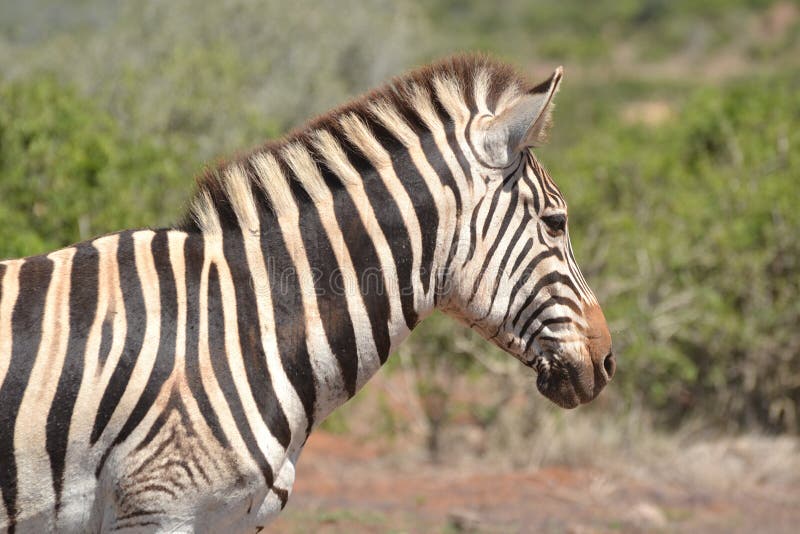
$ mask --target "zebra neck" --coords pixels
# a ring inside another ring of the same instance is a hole
[[[241,267],[241,279],[233,281],[236,288],[253,287],[261,328],[269,339],[263,344],[268,355],[272,346],[303,410],[286,410],[304,414],[309,423],[319,421],[335,407],[345,402],[375,373],[415,325],[435,307],[436,279],[450,248],[457,225],[453,194],[446,195],[440,167],[444,166],[444,157],[432,158],[420,148],[401,143],[372,124],[376,137],[357,139],[358,145],[320,133],[315,144],[290,143],[281,149],[258,152],[223,169],[204,183],[193,203],[194,226],[211,242],[221,242],[226,262]],[[380,143],[380,151],[365,148]],[[420,144],[430,141],[422,136]]]
[[[419,322],[435,308],[436,279],[449,252],[457,215],[450,196],[445,196],[437,170],[429,166],[427,176],[418,169],[408,148],[396,146],[389,153],[393,165],[380,167],[360,158],[356,152],[348,153],[349,170],[329,165],[317,165],[320,188],[309,187],[309,180],[298,177],[303,166],[294,161],[288,188],[297,210],[281,208],[260,210],[258,240],[261,253],[266,260],[273,301],[275,331],[279,346],[291,347],[294,355],[286,363],[314,378],[315,390],[314,421],[321,421],[329,412],[353,396],[379,368]],[[347,171],[356,173],[357,181],[342,175]],[[274,207],[277,192],[268,190]],[[314,159],[325,161],[325,154]]]

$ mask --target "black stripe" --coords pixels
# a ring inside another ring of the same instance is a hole
[[[471,193],[473,187],[472,180],[471,167],[459,144],[455,126],[455,120],[449,114],[444,106],[439,100],[435,92],[431,92],[432,96],[431,100],[434,108],[444,128],[447,142],[450,149],[461,169],[466,185]],[[453,185],[456,192],[460,198],[460,190],[457,185]],[[455,235],[458,236],[458,230]]]
[[[495,239],[485,257],[476,279],[473,285],[470,301],[474,298],[477,293],[480,284],[483,279],[489,264],[493,258],[495,253],[501,242],[506,230],[510,223],[516,209],[519,197],[518,189],[514,188],[511,193],[511,198],[505,214],[502,220]]]
[[[344,385],[349,397],[355,395],[358,369],[358,353],[354,329],[348,308],[345,292],[335,286],[337,276],[341,276],[341,271],[328,237],[323,226],[317,209],[308,195],[297,180],[291,180],[291,187],[299,202],[308,206],[303,212],[302,222],[300,232],[311,269],[314,282],[318,311],[329,345],[341,369]]]
[[[276,486],[272,488],[272,489],[281,502],[281,510],[283,510],[288,500],[288,490]]]
[[[411,281],[413,260],[411,250],[410,238],[399,209],[394,199],[387,189],[382,179],[370,162],[361,155],[358,148],[345,139],[345,135],[338,135],[343,140],[342,147],[351,165],[361,176],[363,186],[379,224],[390,248],[395,263],[402,309],[407,326],[412,329],[418,322],[418,315],[414,306],[414,296]]]
[[[288,422],[272,383],[271,376],[267,365],[261,337],[260,327],[263,321],[259,314],[257,298],[254,289],[255,283],[248,265],[242,234],[238,232],[228,232],[223,235],[223,252],[230,271],[235,291],[239,344],[247,377],[248,384],[263,421],[284,449],[288,448],[292,437]]]
[[[519,159],[516,165],[513,169],[509,169],[503,178],[502,187],[505,189],[510,189],[517,186],[519,182],[523,177],[525,173],[527,159],[523,157]]]
[[[522,178],[523,182],[528,186],[532,193],[532,197],[534,204],[534,212],[538,215],[541,211],[541,205],[539,197],[539,193],[543,194],[536,186],[533,180],[530,179],[527,172],[524,172]]]
[[[467,106],[470,112],[470,116],[464,129],[464,136],[473,155],[483,167],[494,169],[504,169],[509,166],[499,167],[492,166],[481,159],[474,145],[471,134],[471,126],[479,111],[476,99],[474,93],[473,78],[469,77],[465,82],[462,88],[462,100]]]
[[[157,521],[142,521],[138,522],[130,523],[122,525],[118,523],[114,527],[118,529],[127,528],[125,529],[131,528],[135,528],[140,529],[143,527],[162,527],[161,523]],[[159,514],[163,514],[163,512],[158,512]]]
[[[69,334],[65,358],[54,397],[48,413],[46,427],[46,447],[50,460],[55,500],[55,512],[57,517],[60,508],[65,464],[70,426],[75,403],[80,387],[83,374],[86,345],[92,325],[96,317],[99,282],[99,253],[89,242],[77,245],[71,268],[69,303]]]
[[[480,209],[487,196],[482,196],[476,205],[471,216],[469,228],[470,236],[470,240],[468,252],[464,262],[466,265],[472,258],[476,249],[477,235],[477,221]]]
[[[0,451],[1,466],[0,471],[0,486],[8,518],[8,532],[13,533],[16,527],[17,511],[17,470],[14,448],[15,425],[21,404],[36,357],[43,331],[43,320],[47,293],[55,264],[43,255],[26,259],[19,272],[19,293],[12,315],[12,349],[9,364],[5,378],[0,388]]]
[[[155,482],[157,483],[151,483],[144,486],[138,487],[130,492],[129,496],[132,498],[139,496],[146,493],[157,493],[164,494],[171,499],[175,499],[177,496],[177,492],[173,489],[164,484],[162,484]]]
[[[436,112],[444,127],[448,144],[458,163],[462,170],[465,181],[472,191],[471,172],[471,167],[459,144],[457,136],[455,120],[449,114],[445,107],[441,102],[435,92],[432,92],[432,103]]]
[[[542,232],[542,225],[537,225],[536,228],[537,232],[537,236],[538,242],[546,247],[548,246],[548,243],[544,236]],[[559,252],[559,257],[561,257],[560,254]],[[557,249],[552,249],[555,250]]]
[[[550,193],[547,194],[548,201],[548,205],[555,206],[557,207],[561,205],[560,197],[554,194]]]
[[[569,244],[569,239],[568,235],[564,237],[567,241],[566,254],[566,260],[565,262],[571,275],[578,285],[583,289],[583,285],[581,279],[582,278],[577,270],[577,264],[572,253],[571,247]],[[582,294],[579,293],[579,297],[582,298]]]
[[[136,267],[133,231],[119,233],[119,240],[117,252],[117,260],[119,271],[119,280],[126,317],[126,337],[120,357],[101,399],[89,443],[94,445],[103,433],[127,386],[144,341],[146,312],[141,284]]]
[[[143,516],[148,515],[153,515],[164,514],[163,510],[134,509],[134,511],[116,517],[116,522],[115,526],[120,528],[120,523],[124,521]]]
[[[447,285],[447,279],[451,274],[452,268],[452,264],[457,254],[460,237],[461,217],[458,217],[457,223],[454,227],[444,268],[440,273],[437,273],[436,281],[437,285],[434,297],[434,306],[438,306],[440,297],[444,295],[445,289],[444,289]]]
[[[492,197],[488,212],[485,218],[481,234],[481,238],[485,239],[488,232],[489,226],[493,221],[494,213],[499,202],[501,196],[504,191],[504,187],[497,187]]]
[[[536,158],[531,158],[535,169],[534,175],[539,185],[539,190],[542,194],[545,209],[553,205],[550,201],[551,195],[548,190],[545,180],[544,175],[544,171],[535,159]]]
[[[174,385],[172,386],[167,403],[156,418],[145,436],[136,447],[135,450],[139,451],[147,447],[158,434],[173,413],[177,413],[181,421],[181,425],[188,435],[195,435],[194,429],[191,420],[184,404]],[[167,438],[159,445],[158,449],[139,465],[139,467],[129,476],[133,477],[143,471],[146,466],[157,458],[169,444],[173,442],[176,436],[175,428],[173,427]]]
[[[442,151],[436,141],[434,133],[425,122],[418,109],[399,105],[399,110],[408,124],[414,129],[427,162],[437,175],[444,190],[449,189],[453,194],[456,209],[454,231],[443,272],[448,273],[457,248],[460,224],[463,207],[462,193],[457,183]],[[469,175],[469,166],[464,159],[455,141],[453,120],[436,100],[429,90],[430,100],[435,109],[447,142],[462,169],[465,174],[465,180]],[[438,290],[433,298],[438,299],[439,295]],[[439,281],[438,273],[433,273]],[[438,125],[433,125],[434,129]]]
[[[576,314],[580,315],[580,310],[574,302],[569,298],[557,296],[553,296],[540,305],[526,320],[525,322],[519,330],[521,338],[525,332],[527,332],[534,320],[536,320],[546,309],[558,304],[564,305],[573,310]]]
[[[105,366],[112,347],[113,339],[113,326],[115,311],[107,314],[103,321],[101,331],[101,340],[98,353],[98,362],[101,369]],[[113,296],[109,298],[113,299]]]
[[[553,255],[560,257],[560,253],[555,249],[546,249],[533,258],[526,266],[523,270],[514,286],[509,294],[508,307],[500,325],[504,325],[512,310],[512,306],[518,293],[523,286],[530,281],[530,278],[538,265],[542,260]],[[520,308],[513,322],[514,326],[515,325],[523,311],[536,295],[529,295],[525,305]]]
[[[553,271],[539,278],[536,282],[522,306],[519,309],[512,323],[515,327],[526,308],[533,304],[539,293],[544,287],[558,283],[565,285],[573,290],[578,295],[577,289],[570,278],[557,271]],[[541,253],[537,258],[542,257]]]
[[[229,366],[228,356],[225,344],[225,335],[236,335],[236,332],[225,332],[223,299],[217,266],[213,264],[209,267],[208,280],[208,342],[211,364],[220,388],[226,400],[241,437],[245,444],[251,456],[260,469],[268,487],[272,487],[274,483],[274,478],[272,470],[258,444],[248,421]]]
[[[408,148],[387,129],[381,122],[372,121],[370,125],[374,135],[379,142],[389,154],[395,174],[403,185],[410,199],[419,224],[421,236],[421,258],[418,276],[421,280],[424,292],[428,294],[432,273],[432,267],[437,237],[439,221],[438,212],[434,199],[427,184],[411,157]]]
[[[499,335],[500,331],[504,328],[506,320],[507,320],[511,312],[511,308],[514,302],[516,294],[521,286],[525,283],[532,272],[529,264],[529,268],[525,270],[515,284],[508,301],[508,306],[502,320],[499,324],[492,338],[492,339]],[[509,279],[513,279],[514,275],[532,247],[533,245],[533,238],[528,238],[522,250],[519,254],[508,276]],[[526,207],[526,215],[530,214]],[[513,250],[513,246],[509,248]]]
[[[473,73],[472,75],[468,75],[460,80],[461,92],[462,101],[466,104],[471,114],[476,114],[478,110],[477,102],[475,96],[474,85],[475,77]]]
[[[457,183],[432,133],[426,131],[420,133],[419,138],[422,149],[429,164],[440,178],[442,189],[451,191],[455,201],[455,223],[453,227],[453,235],[450,241],[450,245],[445,264],[443,273],[432,273],[436,281],[441,280],[441,274],[448,275],[453,258],[457,250],[459,232],[463,207],[462,195]],[[438,300],[440,296],[440,291],[438,287],[434,294],[434,304],[438,306]]]
[[[273,310],[273,319],[277,344],[282,366],[287,376],[303,405],[308,423],[306,431],[309,434],[313,425],[316,405],[316,395],[315,380],[306,338],[305,312],[295,266],[292,261],[275,215],[271,208],[264,204],[265,200],[264,195],[259,195],[260,207],[259,211],[261,234],[260,238],[268,272]]]
[[[513,195],[518,195],[518,189],[513,186],[518,182],[520,174],[515,170],[505,177],[501,185],[499,185],[493,194],[489,210],[484,221],[482,232],[482,239],[485,239],[490,225],[493,221],[494,214],[501,195],[505,192],[512,191]],[[470,230],[471,231],[470,252],[468,256],[467,261],[471,258],[475,248],[477,225],[477,219],[481,205],[486,196],[480,200],[473,213]],[[502,233],[497,233],[498,238],[502,238]],[[510,216],[507,211],[506,217]]]
[[[199,339],[200,305],[199,297],[201,282],[202,270],[204,263],[204,241],[201,234],[189,234],[184,245],[184,257],[186,273],[186,293],[187,299],[185,364],[186,382],[199,410],[216,440],[225,448],[229,448],[230,444],[215,412],[202,383],[199,359]]]
[[[573,276],[585,293],[587,295],[591,294],[591,289],[582,274],[579,268],[573,252],[568,233],[565,237],[567,244],[566,250],[567,254],[567,262],[569,269]],[[584,300],[584,294],[579,294],[580,300]]]
[[[434,170],[438,176],[443,187],[451,190],[454,196],[457,216],[461,214],[463,203],[461,193],[454,176],[446,162],[445,158],[435,140],[433,133],[427,131],[419,133],[419,139],[422,150],[429,164]]]
[[[561,202],[563,197],[559,188],[558,187],[538,161],[536,161],[537,167],[538,172],[540,173],[542,182],[545,189],[557,202],[557,204]]]
[[[534,340],[543,330],[546,327],[553,324],[567,324],[572,322],[572,319],[568,317],[554,317],[556,318],[547,319],[541,322],[540,326],[533,332],[531,333],[526,342],[525,347],[529,347]]]
[[[375,245],[369,236],[357,209],[350,195],[335,174],[326,165],[320,165],[320,171],[333,196],[334,212],[353,265],[371,328],[373,339],[382,364],[388,357],[391,343],[389,330],[390,304],[386,290],[386,284]],[[322,161],[321,155],[314,158]]]
[[[518,226],[508,245],[500,263],[497,268],[493,288],[491,300],[486,313],[488,315],[493,307],[501,285],[500,283],[503,275],[506,274],[505,270],[516,243],[521,237],[532,218],[527,207],[524,207],[524,213],[522,221]],[[497,240],[502,237],[502,233]],[[507,278],[512,278],[508,274]]]
[[[513,277],[519,267],[524,259],[527,255],[533,245],[533,239],[529,237],[523,248],[519,254],[509,274],[509,278]]]
[[[160,338],[156,358],[145,386],[137,402],[113,443],[112,447],[121,444],[135,430],[146,415],[162,390],[163,385],[174,369],[178,318],[178,307],[176,282],[169,253],[168,231],[159,231],[153,238],[150,246],[159,285],[160,307]]]

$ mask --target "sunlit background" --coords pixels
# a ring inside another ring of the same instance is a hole
[[[512,62],[543,80],[557,65],[565,66],[565,81],[557,100],[551,144],[536,151],[566,196],[576,256],[608,316],[620,365],[614,381],[593,405],[571,412],[559,411],[536,392],[530,371],[443,316],[427,320],[366,389],[322,425],[298,465],[298,484],[277,530],[290,532],[625,531],[790,531],[800,522],[800,170],[800,2],[781,0],[630,0],[364,1],[213,1],[3,0],[0,4],[0,259],[41,253],[109,231],[176,222],[204,165],[254,146],[411,67],[457,51],[485,51]]]

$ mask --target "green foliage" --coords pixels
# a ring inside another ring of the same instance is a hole
[[[174,216],[174,204],[164,190],[164,182],[173,179],[177,167],[167,152],[152,144],[128,141],[111,118],[85,98],[56,82],[54,78],[45,76],[8,84],[0,91],[0,227],[7,229],[0,244],[0,257],[14,257],[44,252],[115,229],[153,224],[163,220],[164,212]]]

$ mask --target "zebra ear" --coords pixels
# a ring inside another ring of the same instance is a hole
[[[510,130],[509,147],[515,150],[519,150],[529,147],[540,146],[546,142],[547,133],[552,121],[551,117],[553,104],[553,98],[558,90],[563,76],[563,67],[559,66],[553,73],[550,78],[529,92],[521,102],[514,106],[514,111],[519,113],[521,120],[520,127],[515,130]]]
[[[552,100],[558,90],[563,74],[563,68],[558,66],[549,79],[535,87],[518,99],[518,101],[493,120],[487,131],[485,148],[495,153],[504,153],[507,162],[513,159],[516,153],[529,147],[541,146],[545,142],[548,129],[551,123]],[[489,148],[491,144],[499,145],[503,147],[497,146]]]

